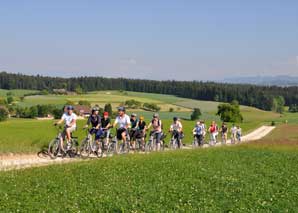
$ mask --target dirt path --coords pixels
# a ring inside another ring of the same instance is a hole
[[[4,155],[0,156],[0,171],[10,170],[17,169],[26,168],[36,166],[43,166],[51,164],[59,164],[82,160],[83,159],[58,158],[54,160],[51,159],[45,155],[37,155],[30,154],[26,155],[16,154],[12,154],[10,155]],[[261,126],[261,127],[242,137],[242,141],[245,142],[251,141],[258,140],[262,138],[271,132],[275,127],[269,126]],[[216,147],[217,146],[221,146],[221,143],[217,143]],[[190,149],[191,147],[187,146],[189,147],[185,147],[186,149]],[[226,143],[229,144],[231,143],[230,140]],[[204,147],[209,147],[209,145],[204,145]]]

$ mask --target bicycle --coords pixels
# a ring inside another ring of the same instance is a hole
[[[173,132],[172,130],[172,137],[170,141],[170,149],[175,150],[178,148],[178,149],[182,148],[181,145],[181,139],[178,140],[178,134],[179,134],[178,132],[174,130]]]
[[[53,159],[57,158],[61,153],[61,157],[64,157],[68,155],[68,156],[72,158],[76,156],[78,152],[78,138],[71,135],[71,140],[65,144],[66,143],[61,144],[61,139],[63,139],[63,133],[65,130],[65,128],[63,128],[63,131],[61,126],[60,125],[57,129],[57,137],[50,141],[48,148],[48,155]]]
[[[107,156],[109,153],[109,149],[111,142],[112,141],[109,141],[114,137],[110,134],[108,134],[108,132],[111,127],[108,129],[102,129],[103,133],[100,138],[99,140],[99,144],[100,156],[103,157],[105,151]],[[110,140],[108,140],[109,138]]]
[[[193,134],[194,139],[192,144],[192,148],[196,148],[204,146],[203,145],[203,135],[201,135]]]
[[[129,153],[130,151],[130,138],[128,132],[128,130],[126,130],[126,141],[124,141],[121,139],[122,142],[120,144],[118,138],[117,139],[117,134],[112,141],[112,144],[113,142],[115,146],[116,144],[116,153],[121,154]],[[116,131],[117,133],[117,130]]]
[[[99,144],[94,140],[91,133],[90,132],[96,128],[88,129],[87,127],[86,132],[86,138],[82,140],[80,148],[80,156],[84,158],[85,157],[89,157],[92,153],[99,157],[99,153],[98,152],[99,148]]]
[[[131,142],[133,150],[138,152],[143,151],[145,151],[145,139],[146,135],[144,131],[145,130],[136,130],[136,131],[132,137],[133,139],[134,137],[134,142],[132,138],[131,141]]]
[[[156,135],[155,133],[151,134],[150,138],[145,145],[145,152],[159,151],[161,151],[159,150],[164,151],[165,147],[165,143],[164,139],[166,138],[166,133],[165,135],[162,131],[160,141],[160,147],[156,146],[158,145],[156,142]]]

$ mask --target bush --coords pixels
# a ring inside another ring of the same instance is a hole
[[[89,101],[85,100],[79,100],[78,105],[91,107],[91,103]]]
[[[11,96],[7,96],[7,103],[10,104],[14,101],[14,98]]]
[[[158,104],[152,103],[144,103],[143,105],[143,109],[149,111],[157,112],[160,111],[160,107],[158,106],[156,105]]]
[[[275,121],[272,121],[271,124],[271,126],[275,126],[276,125]]]
[[[53,117],[56,119],[60,119],[62,114],[63,114],[63,109],[58,108],[54,108],[52,112]]]
[[[9,113],[6,107],[2,106],[0,106],[0,122],[3,121],[7,120]]]
[[[202,115],[200,109],[199,108],[195,108],[191,115],[191,120],[194,120],[192,121],[199,119],[200,116]]]
[[[129,100],[128,100],[124,102],[124,106],[128,108],[137,109],[141,107],[141,102],[137,101],[133,99]]]
[[[236,123],[241,122],[243,121],[243,117],[240,112],[240,107],[237,101],[234,101],[230,104],[222,104],[218,105],[218,110],[217,115],[219,115],[222,121],[227,122],[234,122]]]
[[[169,112],[174,112],[174,108],[170,107],[172,108],[169,108]]]

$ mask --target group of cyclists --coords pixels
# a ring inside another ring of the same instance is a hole
[[[112,123],[110,116],[108,112],[104,112],[102,118],[99,114],[99,108],[97,107],[92,108],[92,111],[84,128],[89,128],[89,133],[95,136],[95,142],[100,144],[100,138],[105,138],[109,144],[110,136],[110,131],[112,128],[116,128],[116,134],[115,138],[120,141],[126,142],[129,141],[130,147],[133,151],[136,147],[136,140],[140,141],[141,143],[140,149],[144,152],[147,132],[149,132],[150,140],[155,142],[155,146],[156,151],[160,151],[163,140],[166,134],[163,131],[163,124],[158,114],[154,112],[152,119],[148,125],[146,123],[143,116],[138,116],[134,112],[130,116],[126,114],[126,109],[122,106],[118,108],[118,114],[114,122]],[[198,121],[193,129],[194,143],[201,147],[205,142],[206,134],[210,133],[210,140],[209,144],[213,146],[217,143],[219,133],[221,136],[221,143],[226,144],[229,130],[225,123],[219,128],[214,120],[208,128],[207,128],[204,121]],[[74,106],[65,106],[63,115],[60,120],[53,125],[59,125],[64,123],[65,126],[62,135],[60,143],[64,145],[64,142],[70,143],[72,139],[72,134],[77,128],[76,122],[77,120],[77,116],[74,112]],[[172,140],[177,140],[177,147],[180,148],[183,146],[182,140],[184,136],[183,131],[183,127],[181,121],[178,117],[174,117],[169,129]],[[235,126],[234,123],[231,129],[231,143],[241,142],[241,130],[240,126]]]

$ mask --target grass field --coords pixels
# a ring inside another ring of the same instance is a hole
[[[36,211],[67,212],[89,212],[93,211],[104,212],[158,212],[162,211],[201,212],[296,212],[298,208],[298,187],[297,183],[298,175],[298,149],[296,137],[298,125],[280,125],[272,134],[260,141],[250,144],[245,144],[237,146],[195,150],[183,150],[174,152],[158,153],[147,155],[131,155],[67,164],[0,173],[0,211],[20,211],[29,212]],[[293,141],[293,144],[283,142],[288,140]]]
[[[4,97],[5,96],[6,96],[8,92],[12,93],[13,96],[20,97],[26,95],[24,94],[29,94],[37,92],[40,92],[37,90],[20,90],[16,89],[14,90],[10,90],[0,89],[0,96]]]

